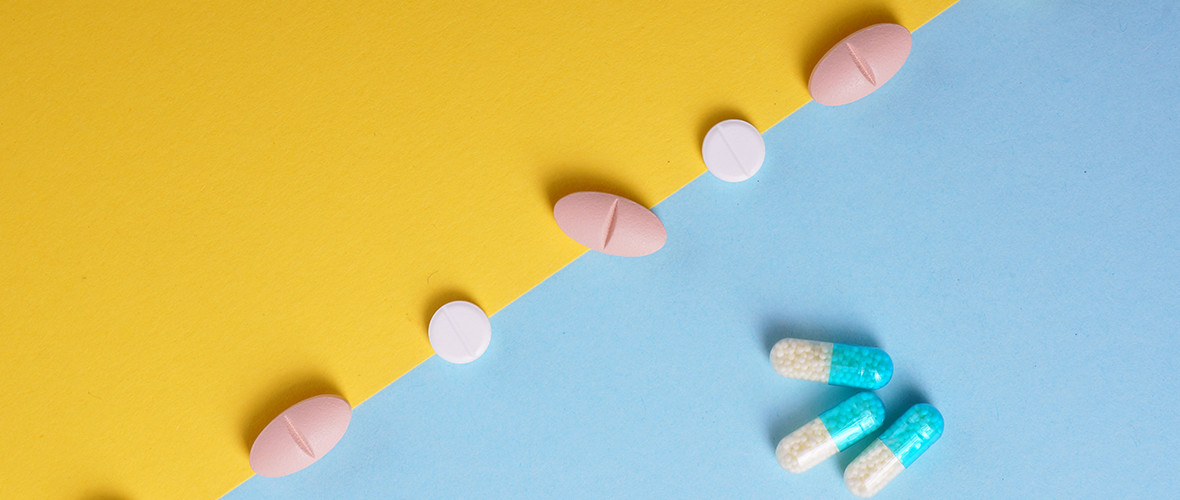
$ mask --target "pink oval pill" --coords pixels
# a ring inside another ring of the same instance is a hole
[[[351,407],[347,401],[335,395],[320,395],[302,401],[285,410],[265,427],[253,443],[249,458],[251,468],[259,475],[269,477],[280,477],[299,471],[312,464],[329,452],[345,434],[351,418]]]
[[[628,199],[607,193],[593,192],[579,192],[565,196],[557,202],[554,208],[554,218],[563,232],[576,241],[596,251],[618,256],[632,257],[648,255],[662,248],[666,241],[666,230],[657,216],[646,208]]]
[[[895,24],[883,23],[864,28],[843,39],[827,52],[812,71],[808,87],[812,98],[821,104],[832,106],[847,104],[867,96],[888,81],[905,63],[912,46],[912,35],[905,27]]]

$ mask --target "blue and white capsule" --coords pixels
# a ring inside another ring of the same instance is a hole
[[[850,492],[859,497],[867,498],[876,494],[887,484],[908,467],[934,443],[942,434],[944,426],[943,418],[936,408],[928,404],[916,404],[908,410],[876,439],[858,456],[847,467],[844,474],[844,481]]]
[[[827,383],[833,385],[872,390],[881,388],[891,379],[893,372],[893,364],[891,358],[883,350],[870,347],[787,338],[775,343],[770,355],[771,362],[775,370],[784,377]]]
[[[787,471],[793,473],[802,473],[850,446],[877,429],[884,423],[884,405],[874,393],[862,392],[853,396],[836,406],[824,412],[818,417],[784,437],[777,446],[776,453],[779,464]]]

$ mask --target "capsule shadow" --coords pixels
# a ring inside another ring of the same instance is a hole
[[[891,395],[886,399],[887,409],[887,425],[900,416],[912,406],[921,403],[931,403],[931,401],[924,391],[919,388],[914,384],[902,380],[898,385],[897,391],[891,391]]]
[[[862,328],[846,325],[835,325],[827,326],[810,323],[791,321],[779,319],[772,319],[764,322],[762,329],[762,339],[764,352],[769,354],[776,342],[785,338],[789,338],[875,347],[880,347],[875,337]]]

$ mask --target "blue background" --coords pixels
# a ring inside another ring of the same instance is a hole
[[[787,336],[879,346],[892,355],[897,372],[881,391],[889,423],[916,401],[934,403],[947,419],[944,437],[876,498],[1175,498],[1179,463],[1180,256],[1180,10],[1169,0],[1106,6],[1067,2],[991,2],[964,0],[916,32],[913,53],[901,73],[871,97],[840,108],[809,104],[765,133],[768,162],[752,181],[731,185],[704,174],[655,208],[670,232],[667,247],[649,258],[625,259],[589,252],[493,317],[495,337],[483,359],[462,367],[432,358],[357,408],[348,436],[320,464],[285,479],[251,478],[227,498],[849,498],[840,474],[867,440],[803,475],[791,476],[776,464],[773,447],[779,438],[856,391],[778,377],[767,360],[772,342]]]

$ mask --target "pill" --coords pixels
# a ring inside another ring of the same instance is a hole
[[[858,441],[881,426],[884,419],[884,405],[874,393],[862,392],[853,396],[836,406],[820,414],[820,416],[789,434],[779,442],[776,451],[777,460],[783,468],[792,473],[802,473]]]
[[[667,238],[666,230],[658,217],[648,209],[628,199],[607,193],[593,192],[578,192],[563,197],[554,206],[554,217],[558,225],[564,233],[577,242],[599,252],[617,256],[632,257],[648,255],[662,248]]]
[[[265,427],[253,443],[249,457],[251,468],[259,475],[269,477],[280,477],[302,470],[327,454],[345,434],[351,418],[351,408],[348,402],[340,397],[332,395],[320,395],[302,401],[285,410]]]
[[[779,341],[772,348],[770,358],[774,369],[782,376],[796,379],[827,383],[831,385],[844,386],[872,390],[882,388],[890,379],[893,372],[893,365],[890,357],[882,350],[870,347],[787,338]]]
[[[865,498],[873,496],[924,453],[942,435],[944,424],[943,418],[936,408],[928,404],[917,404],[908,409],[899,419],[890,426],[847,466],[844,475],[845,485],[854,495]]]
[[[765,145],[761,133],[751,124],[742,120],[731,119],[717,123],[707,132],[702,145],[702,156],[707,169],[716,177],[727,182],[740,182],[748,179],[759,171],[765,159]]]
[[[812,71],[808,85],[811,96],[818,103],[831,106],[843,105],[860,99],[875,91],[893,77],[906,61],[912,45],[912,36],[906,28],[897,24],[883,23],[864,28],[843,39],[826,53]]]
[[[467,301],[453,301],[442,306],[433,314],[428,327],[428,336],[431,346],[442,359],[455,364],[469,363],[483,355],[489,345],[491,337],[491,325],[488,317],[480,307]]]

